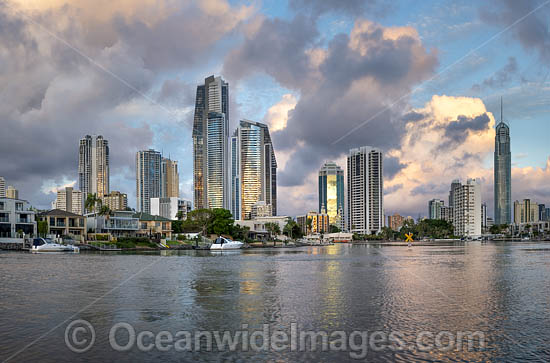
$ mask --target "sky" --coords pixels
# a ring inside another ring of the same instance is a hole
[[[278,162],[278,213],[293,216],[317,209],[317,172],[324,161],[333,160],[345,168],[348,149],[369,145],[384,150],[384,208],[386,214],[427,215],[427,202],[435,197],[446,200],[452,179],[478,178],[482,184],[482,196],[492,216],[494,127],[500,119],[500,98],[512,135],[512,199],[530,198],[539,203],[550,203],[550,163],[547,139],[550,129],[550,0],[440,0],[436,1],[328,0],[268,0],[258,1],[210,0],[0,0],[0,174],[37,208],[49,208],[58,188],[77,184],[78,141],[87,134],[102,134],[110,143],[111,190],[127,192],[130,206],[135,207],[135,153],[151,147],[179,162],[181,196],[192,200],[192,146],[191,129],[196,86],[210,75],[221,75],[230,85],[230,120],[232,130],[242,118],[268,123]]]

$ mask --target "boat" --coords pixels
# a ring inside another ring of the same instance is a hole
[[[75,252],[75,253],[79,252],[79,247],[72,245],[68,245],[60,244],[56,243],[49,238],[35,238],[32,243],[31,252]]]
[[[225,237],[219,236],[210,247],[210,250],[229,250],[240,249],[244,244],[245,243],[237,241],[233,241],[230,239]]]

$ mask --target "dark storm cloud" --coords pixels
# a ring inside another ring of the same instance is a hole
[[[401,163],[399,159],[395,157],[385,157],[383,161],[384,173],[384,178],[386,178],[386,180],[391,180],[396,175],[403,169],[408,165]]]
[[[487,114],[485,113],[481,115],[474,118],[469,118],[465,116],[459,116],[456,121],[449,123],[445,128],[445,137],[449,143],[445,144],[445,148],[450,148],[455,145],[459,145],[463,143],[466,139],[470,131],[476,132],[477,131],[482,131],[488,129],[490,120]]]
[[[518,71],[518,66],[515,57],[509,57],[506,65],[490,77],[486,79],[480,84],[475,84],[472,88],[476,91],[486,88],[495,88],[500,89],[507,85],[517,75]]]
[[[525,49],[536,51],[543,62],[547,63],[550,59],[550,33],[548,27],[548,19],[550,15],[550,7],[548,4],[543,6],[521,21],[507,31],[517,38]],[[482,20],[489,24],[496,25],[500,27],[507,27],[515,23],[522,17],[528,14],[540,6],[544,4],[544,0],[492,0],[488,4],[484,4],[480,9],[480,16]]]
[[[331,12],[339,12],[353,16],[364,16],[367,11],[370,14],[375,14],[380,15],[386,12],[388,9],[387,3],[383,5],[379,0],[290,0],[289,4],[291,8],[297,11],[307,11],[316,16]]]
[[[405,122],[409,122],[414,121],[412,122],[423,120],[426,116],[425,114],[419,113],[415,111],[411,111],[402,116],[402,120]]]
[[[319,34],[314,21],[304,16],[298,16],[289,22],[279,19],[265,19],[258,30],[244,42],[242,46],[231,52],[225,60],[223,73],[229,80],[242,78],[254,72],[264,72],[270,75],[287,87],[295,89],[304,86],[310,74],[309,61],[308,55],[303,51],[310,47]]]
[[[158,77],[162,71],[194,65],[204,52],[240,22],[243,14],[233,17],[228,13],[223,17],[208,14],[195,5],[187,5],[180,11],[174,11],[163,21],[152,21],[147,25],[131,16],[114,15],[100,20],[89,13],[91,5],[77,8],[69,4],[44,11],[37,10],[26,15],[33,17],[33,21],[0,2],[0,91],[0,122],[3,130],[0,134],[0,175],[6,178],[7,183],[19,189],[21,197],[29,200],[38,207],[48,207],[54,195],[42,193],[42,187],[54,187],[77,179],[78,140],[88,134],[101,134],[110,142],[111,187],[131,194],[135,189],[133,171],[136,151],[152,146],[155,123],[173,116],[150,100],[157,95]],[[188,104],[190,97],[186,85],[175,81],[166,81],[158,91],[159,101],[169,104],[177,99]],[[154,119],[140,120],[135,117],[156,112]],[[113,180],[122,180],[123,186],[114,184]],[[70,46],[55,37],[51,33],[68,42]]]
[[[429,183],[427,184],[423,184],[418,186],[413,189],[412,189],[410,194],[413,196],[421,195],[436,196],[441,195],[448,192],[450,188],[450,185],[444,184],[439,184]]]
[[[280,150],[294,150],[279,179],[283,186],[303,185],[305,176],[317,169],[323,159],[335,159],[348,152],[350,148],[368,145],[386,150],[398,146],[404,129],[404,123],[399,114],[403,101],[393,109],[387,109],[387,104],[400,98],[413,84],[426,78],[434,69],[437,63],[437,56],[426,52],[418,40],[405,31],[402,36],[390,39],[384,36],[384,28],[374,23],[368,23],[354,34],[354,42],[369,49],[365,52],[351,46],[352,41],[348,35],[342,34],[335,36],[323,52],[323,58],[318,68],[312,65],[309,55],[313,48],[316,34],[314,23],[300,16],[291,21],[265,19],[258,31],[248,38],[242,46],[229,55],[224,66],[225,73],[228,77],[239,78],[254,72],[264,71],[273,76],[282,86],[300,91],[300,98],[295,108],[290,112],[286,128],[272,133],[275,147]],[[366,124],[339,142],[335,142],[346,133],[368,120]],[[297,37],[288,36],[297,33]]]

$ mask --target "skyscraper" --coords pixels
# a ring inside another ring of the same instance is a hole
[[[347,192],[348,228],[351,233],[368,234],[379,233],[384,225],[383,204],[383,155],[381,150],[366,146],[361,148],[351,149],[347,159]]]
[[[319,184],[318,190],[319,196],[319,213],[324,213],[328,214],[331,225],[335,225],[342,230],[346,227],[343,225],[344,219],[344,172],[335,162],[326,162],[320,169],[318,178]]]
[[[142,212],[150,214],[150,198],[159,198],[161,195],[161,169],[162,157],[160,152],[151,149],[144,151],[138,151],[136,155],[136,189],[137,203],[136,207],[138,212]]]
[[[108,141],[101,136],[93,136],[87,135],[80,140],[79,151],[79,163],[78,167],[79,181],[79,187],[83,194],[83,199],[86,199],[88,194],[96,194],[99,199],[109,192],[109,150]]]
[[[494,202],[495,224],[499,225],[504,224],[511,224],[512,219],[511,216],[511,150],[510,127],[503,121],[502,114],[502,99],[501,102],[501,118],[500,122],[496,127],[494,162]]]
[[[442,219],[442,207],[444,207],[444,201],[439,199],[434,199],[430,201],[429,202],[428,220],[429,219],[439,220]]]
[[[5,198],[6,196],[6,186],[4,177],[0,176],[0,198]]]
[[[162,189],[161,196],[164,198],[170,198],[172,197],[179,198],[179,183],[178,162],[172,160],[168,158],[162,158],[162,167],[161,165],[162,173]]]
[[[467,183],[455,189],[454,200],[454,217],[453,224],[455,228],[455,234],[459,236],[480,236],[482,232],[482,217],[481,194],[481,187],[479,183],[476,179],[468,179]]]
[[[456,179],[452,181],[451,188],[449,195],[449,205],[450,207],[454,207],[454,197],[456,189],[460,187],[461,185],[461,184],[460,180]]]
[[[275,154],[267,125],[257,122],[246,120],[241,120],[231,139],[231,190],[230,197],[232,214],[236,220],[242,220],[251,219],[254,206],[259,202],[266,203],[264,208],[271,208],[271,215],[277,215],[277,191],[276,187],[277,165]]]
[[[229,107],[229,85],[220,77],[211,76],[206,78],[204,84],[197,86],[194,120],[192,136],[193,142],[194,205],[196,209],[229,207],[229,179],[228,171]]]

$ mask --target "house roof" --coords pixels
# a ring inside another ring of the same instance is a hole
[[[78,217],[83,218],[83,216],[62,210],[58,209],[54,209],[54,210],[47,211],[39,213],[38,216],[42,216],[42,217],[46,216],[65,217]]]
[[[146,213],[140,212],[139,213],[135,213],[132,217],[137,218],[141,221],[156,221],[171,222],[171,220],[160,216],[154,216]]]

